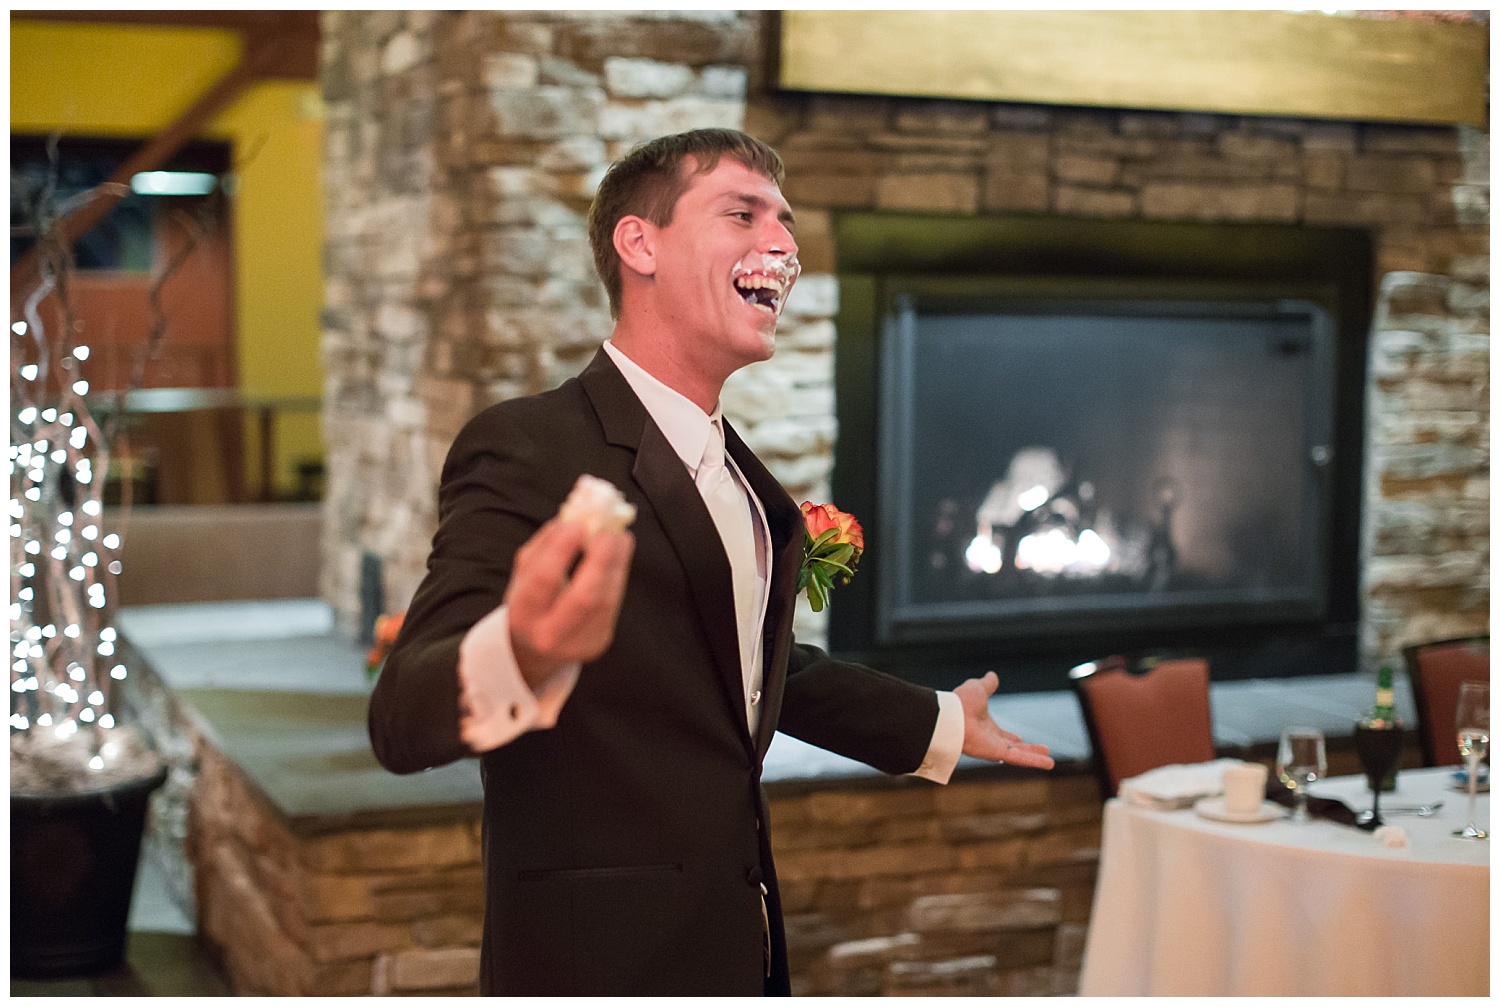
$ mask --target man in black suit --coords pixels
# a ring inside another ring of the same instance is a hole
[[[775,729],[895,774],[916,773],[944,783],[960,753],[1048,769],[1046,750],[998,729],[987,712],[994,674],[938,694],[793,642],[791,628],[804,525],[797,507],[718,413],[719,391],[731,372],[772,355],[777,320],[797,271],[791,211],[780,192],[781,161],[769,147],[735,130],[700,130],[652,141],[615,164],[602,183],[590,216],[590,238],[617,322],[612,336],[582,375],[543,395],[505,402],[480,413],[458,434],[445,465],[430,566],[372,696],[368,725],[376,755],[393,772],[412,772],[478,753],[483,757],[486,910],[480,987],[498,994],[749,994],[789,992],[784,938],[760,774]],[[592,533],[554,516],[581,473],[614,483],[638,512],[631,531]]]

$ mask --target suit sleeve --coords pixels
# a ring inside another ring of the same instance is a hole
[[[793,643],[778,727],[783,733],[894,775],[912,774],[924,765],[938,720],[939,702],[934,690],[915,685],[865,666],[836,660],[817,647]]]
[[[412,773],[475,754],[459,733],[461,689],[457,669],[461,647],[469,630],[501,605],[516,551],[554,511],[565,494],[555,492],[560,475],[541,464],[539,445],[496,409],[476,416],[458,435],[444,465],[439,494],[439,522],[425,576],[411,601],[401,632],[382,669],[371,698],[367,726],[377,761],[395,773]]]

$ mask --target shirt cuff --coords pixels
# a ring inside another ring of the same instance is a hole
[[[579,676],[581,665],[575,662],[562,667],[533,692],[521,675],[513,652],[508,621],[508,607],[501,605],[474,625],[460,643],[457,669],[460,691],[459,735],[473,752],[482,753],[502,746],[527,731],[553,727]]]
[[[954,692],[947,691],[937,691],[938,716],[926,756],[918,769],[908,775],[924,778],[939,784],[947,784],[962,752],[964,737],[964,713],[962,703]]]

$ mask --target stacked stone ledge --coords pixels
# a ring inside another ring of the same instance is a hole
[[[785,909],[794,991],[801,994],[1063,994],[1075,991],[1098,860],[1100,807],[1091,777],[1045,777],[1002,770],[989,779],[956,782],[944,789],[913,781],[872,781],[839,791],[771,793],[772,832]],[[198,781],[192,795],[190,854],[195,868],[200,935],[221,959],[235,993],[243,995],[415,995],[476,993],[483,915],[479,808],[419,826],[289,823],[242,772],[200,736]]]

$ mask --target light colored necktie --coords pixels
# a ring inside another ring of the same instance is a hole
[[[726,464],[723,433],[718,421],[714,421],[696,476],[695,481],[714,521],[729,560],[732,576],[738,648],[747,702],[747,714],[753,731],[758,720],[759,680],[756,641],[761,604],[753,522],[750,510],[750,502]]]

